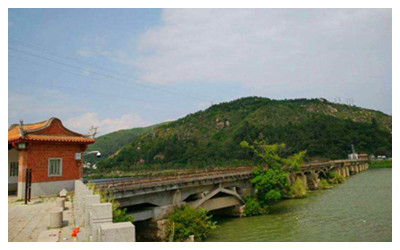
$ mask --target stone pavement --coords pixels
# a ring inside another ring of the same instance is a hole
[[[74,222],[73,222],[71,197],[67,196],[69,201],[64,202],[66,208],[63,213],[63,227],[60,229],[52,229],[48,228],[49,222],[49,211],[56,206],[56,197],[38,198],[34,199],[33,198],[29,204],[25,205],[23,201],[18,201],[16,196],[9,196],[8,201],[8,242],[27,242],[38,241],[39,237],[41,241],[75,241],[75,238],[71,238],[71,233],[74,227]]]

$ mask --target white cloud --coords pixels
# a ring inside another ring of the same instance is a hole
[[[169,84],[199,82],[219,82],[241,84],[251,88],[256,94],[279,98],[299,95],[303,97],[318,96],[333,98],[337,96],[346,97],[343,93],[351,95],[357,100],[369,101],[375,94],[385,89],[385,95],[390,98],[392,88],[387,86],[391,65],[391,9],[210,9],[164,9],[161,25],[151,29],[141,36],[137,44],[142,57],[133,64],[140,70],[140,81],[161,84]],[[360,88],[366,91],[359,95]],[[382,82],[386,82],[386,86],[382,89]]]
[[[134,114],[125,114],[118,118],[109,118],[101,120],[98,115],[98,114],[94,112],[89,112],[91,113],[86,113],[80,116],[71,118],[65,121],[64,125],[71,130],[83,133],[87,133],[92,125],[93,126],[98,127],[98,134],[106,134],[115,131],[123,129],[127,129],[135,127],[139,127],[148,126],[152,124],[148,121],[147,121],[138,115]]]
[[[301,81],[308,81],[312,75],[319,74],[316,70],[322,70],[325,77],[335,73],[329,71],[329,67],[333,64],[337,65],[342,59],[351,59],[352,64],[356,60],[345,54],[354,53],[359,57],[358,50],[359,46],[375,45],[388,30],[377,30],[377,28],[391,28],[383,26],[382,20],[376,25],[372,20],[380,19],[388,11],[364,10],[305,10],[243,9],[233,10],[215,9],[209,10],[205,9],[185,10],[165,9],[163,13],[163,26],[151,29],[141,37],[139,44],[141,49],[151,53],[142,57],[136,66],[142,70],[142,79],[147,82],[163,84],[170,83],[193,81],[237,81],[252,85],[269,85],[278,83],[288,85]],[[307,66],[315,66],[314,70],[310,70]]]

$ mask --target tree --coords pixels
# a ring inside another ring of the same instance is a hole
[[[240,145],[245,148],[250,148],[256,156],[262,159],[266,167],[259,165],[254,168],[253,172],[254,176],[251,182],[256,191],[255,199],[265,211],[268,211],[270,204],[278,200],[282,199],[283,195],[291,193],[291,188],[288,179],[290,170],[298,170],[303,162],[303,159],[306,151],[302,151],[296,154],[291,155],[287,157],[284,157],[286,149],[285,143],[268,145],[265,141],[255,142],[251,145],[244,140]],[[252,214],[248,210],[247,214]],[[253,205],[252,207],[257,207]]]

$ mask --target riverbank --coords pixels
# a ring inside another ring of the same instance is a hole
[[[241,218],[216,217],[218,229],[211,232],[206,241],[240,241],[249,242],[260,241],[264,242],[289,241],[314,241],[318,242],[325,241],[331,242],[336,241],[392,241],[392,169],[370,169],[346,179],[345,183],[336,185],[333,189],[311,191],[307,198],[282,200],[271,207],[271,213],[267,215]]]
[[[392,168],[392,160],[378,160],[376,161],[370,161],[369,163],[369,167],[372,168]]]

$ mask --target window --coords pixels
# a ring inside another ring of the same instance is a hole
[[[18,176],[18,162],[10,162],[10,168],[9,175],[10,177],[14,177]]]
[[[62,176],[62,158],[49,158],[48,165],[48,175],[49,177],[56,176]]]

